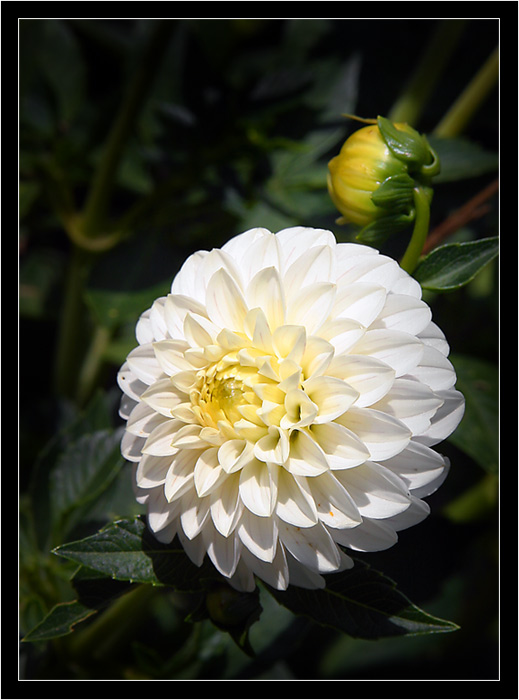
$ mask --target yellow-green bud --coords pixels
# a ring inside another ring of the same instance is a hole
[[[356,131],[346,140],[339,154],[329,162],[328,188],[331,199],[342,215],[337,223],[351,223],[365,228],[382,218],[389,219],[398,226],[409,223],[413,217],[413,188],[417,185],[427,187],[432,177],[439,172],[439,161],[424,137],[406,123],[394,124],[386,119],[379,117],[375,122]]]

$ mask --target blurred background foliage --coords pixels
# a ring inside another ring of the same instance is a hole
[[[71,599],[73,567],[49,552],[55,546],[93,533],[113,519],[141,513],[133,498],[129,468],[119,455],[120,422],[115,374],[135,342],[135,321],[157,296],[167,293],[173,277],[191,251],[220,246],[232,236],[256,225],[275,231],[294,224],[332,229],[340,241],[354,240],[355,230],[335,224],[337,216],[326,189],[327,163],[357,125],[341,116],[350,112],[365,117],[408,115],[413,126],[433,139],[445,165],[435,187],[431,224],[444,242],[477,240],[497,236],[498,92],[492,84],[468,122],[446,141],[437,125],[498,45],[499,20],[224,19],[220,20],[20,19],[20,236],[20,633],[23,638],[55,604]],[[495,258],[468,284],[445,293],[424,291],[434,318],[448,338],[468,411],[458,431],[440,448],[453,462],[446,484],[428,500],[433,512],[424,523],[401,534],[399,544],[386,552],[363,555],[363,559],[398,582],[400,590],[429,612],[454,621],[461,629],[455,633],[372,641],[354,639],[299,618],[262,593],[263,616],[249,630],[253,659],[236,646],[230,635],[207,622],[185,622],[182,601],[166,592],[154,597],[132,633],[116,640],[107,653],[81,657],[74,650],[74,635],[22,646],[22,678],[209,679],[496,679],[498,672],[498,371],[498,264]],[[381,251],[399,259],[409,238],[405,233],[385,242]],[[470,206],[472,199],[490,185],[491,191],[481,204]],[[453,223],[451,216],[469,202],[469,215]]]

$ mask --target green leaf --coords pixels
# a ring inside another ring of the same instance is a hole
[[[436,248],[425,257],[419,264],[414,273],[414,277],[418,280],[424,289],[440,292],[448,291],[460,288],[472,280],[478,273],[485,266],[499,254],[499,237],[493,237],[462,243],[452,243]]]
[[[459,628],[456,624],[428,614],[409,601],[407,597],[398,590],[394,582],[383,574],[372,569],[362,561],[355,559],[355,566],[351,569],[326,577],[326,588],[311,590],[291,586],[285,591],[280,591],[267,587],[270,592],[278,602],[296,614],[307,616],[320,625],[328,626],[354,637],[369,639],[405,635],[415,635],[453,631]]]
[[[430,157],[430,154],[427,142],[419,133],[414,130],[406,131],[399,129],[389,120],[379,116],[377,119],[377,125],[386,144],[390,150],[398,159],[403,161],[410,165],[419,165],[426,164]]]
[[[109,429],[80,436],[77,440],[68,444],[57,460],[49,479],[51,511],[55,531],[66,533],[83,517],[88,506],[92,505],[114,479],[124,463],[120,450],[121,430],[113,431]]]
[[[58,555],[118,580],[172,586],[178,590],[200,590],[203,586],[202,580],[221,578],[213,567],[206,561],[200,568],[192,563],[176,540],[169,544],[162,544],[156,540],[146,526],[142,518],[138,518],[115,521],[94,535],[78,541],[62,545],[52,551]]]
[[[85,294],[85,301],[92,311],[98,323],[105,327],[114,329],[127,322],[134,322],[142,312],[149,308],[157,298],[168,293],[171,285],[171,279],[167,282],[163,282],[150,288],[132,292],[127,290],[119,291],[96,289],[88,289]]]
[[[371,246],[378,247],[390,237],[401,232],[410,226],[414,219],[415,213],[414,209],[408,214],[391,214],[379,218],[362,228],[360,232],[356,235],[356,240]]]
[[[413,179],[405,173],[401,173],[387,178],[382,183],[372,194],[372,200],[375,205],[380,207],[389,209],[392,213],[403,212],[408,212],[413,205],[413,190],[415,183]]]
[[[47,641],[54,638],[64,636],[72,632],[76,625],[96,613],[96,610],[92,609],[78,601],[73,601],[65,603],[60,603],[53,607],[46,617],[21,640],[25,642],[38,642]]]
[[[109,429],[112,421],[111,414],[112,409],[108,396],[99,391],[93,398],[84,411],[76,416],[53,437],[39,455],[32,477],[30,487],[30,510],[39,547],[44,551],[57,544],[61,539],[52,540],[51,524],[56,524],[56,505],[52,502],[51,493],[51,481],[56,467],[70,447],[86,436]],[[54,536],[58,535],[54,526]]]
[[[498,367],[494,364],[484,360],[462,355],[451,355],[450,357],[457,374],[457,387],[465,397],[465,414],[456,431],[447,439],[471,457],[487,472],[496,473],[499,465],[499,378]]]
[[[441,170],[434,180],[434,184],[446,183],[480,176],[488,173],[497,171],[499,162],[498,154],[484,149],[477,144],[462,138],[446,139],[429,136],[428,139],[432,147],[436,151],[441,163]]]

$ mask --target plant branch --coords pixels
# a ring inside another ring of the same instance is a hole
[[[489,210],[488,200],[499,190],[499,181],[497,178],[487,186],[474,197],[459,209],[449,216],[440,224],[432,230],[426,240],[423,250],[424,254],[429,252],[446,238],[451,235],[471,221],[481,217]]]
[[[497,46],[475,76],[448,111],[433,131],[434,136],[445,138],[452,138],[463,132],[470,120],[497,82],[499,75],[499,50]]]
[[[460,38],[466,24],[466,20],[449,20],[440,21],[434,31],[406,87],[391,109],[388,118],[393,122],[405,122],[416,125],[431,94],[438,82]]]
[[[81,224],[82,233],[86,237],[96,237],[104,233],[103,225],[115,178],[125,144],[130,134],[138,114],[145,100],[162,57],[167,47],[173,22],[169,20],[159,20],[151,33],[150,38],[140,65],[129,88],[117,118],[108,137],[98,169],[95,175],[82,217]]]

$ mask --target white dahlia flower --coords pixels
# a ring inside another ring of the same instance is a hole
[[[292,227],[273,234],[259,227],[234,237],[220,249],[191,254],[173,281],[170,295],[160,298],[139,319],[136,330],[138,343],[119,372],[119,384],[124,394],[120,413],[127,422],[121,449],[126,459],[134,463],[136,498],[147,506],[147,523],[159,542],[171,542],[176,534],[192,561],[200,566],[206,553],[218,571],[238,590],[253,590],[254,575],[281,590],[290,584],[310,588],[324,587],[323,575],[353,566],[353,561],[343,550],[373,551],[388,548],[397,541],[397,532],[423,520],[430,510],[421,498],[434,492],[446,476],[448,461],[430,448],[451,434],[463,416],[464,398],[453,388],[456,379],[443,332],[431,320],[431,310],[421,299],[421,288],[395,261],[362,244],[338,244],[330,230]]]

